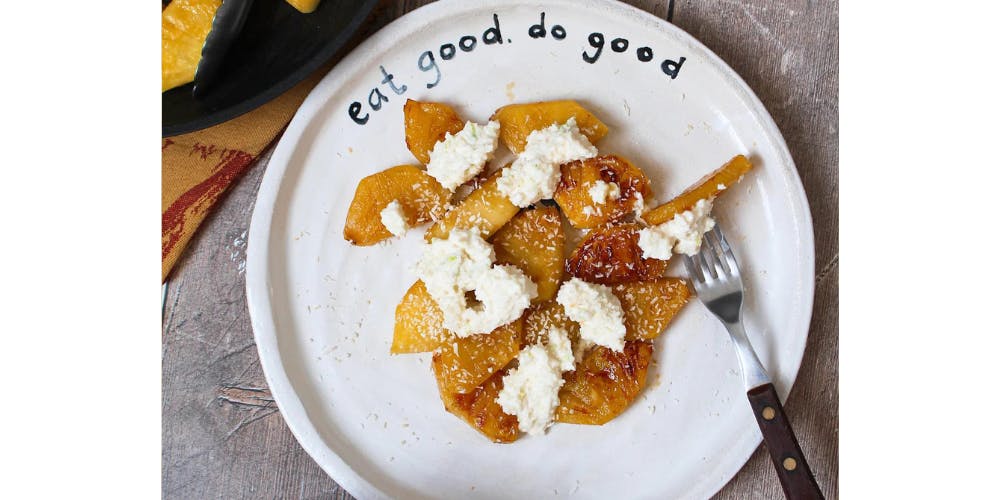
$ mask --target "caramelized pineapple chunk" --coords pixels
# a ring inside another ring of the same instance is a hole
[[[524,339],[521,347],[538,343],[546,339],[549,329],[558,328],[565,330],[573,341],[579,338],[579,325],[567,316],[562,305],[551,299],[531,306],[524,317],[525,327]]]
[[[505,414],[496,400],[503,386],[503,377],[507,374],[508,368],[496,372],[480,385],[466,394],[447,392],[439,386],[441,390],[441,398],[447,411],[457,416],[491,440],[498,443],[509,443],[514,441],[519,437],[518,421],[516,416]]]
[[[560,404],[556,411],[556,421],[565,423],[601,425],[621,414],[645,387],[647,370],[650,363],[653,348],[651,343],[642,341],[626,342],[623,352],[616,352],[602,346],[595,346],[578,365],[575,370],[564,375],[565,383],[559,392]]]
[[[554,196],[555,201],[572,225],[577,228],[592,228],[605,223],[618,221],[642,206],[643,200],[651,198],[650,182],[642,171],[627,160],[616,155],[606,155],[567,163],[561,166],[561,178]],[[616,186],[619,193],[618,199],[607,198],[602,202],[595,202],[590,191],[600,183]]]
[[[566,262],[566,269],[569,274],[589,282],[607,285],[660,278],[666,272],[667,261],[642,258],[643,252],[638,244],[640,225],[632,223],[615,225],[605,225],[592,230],[579,244]]]
[[[565,236],[558,208],[549,206],[540,206],[533,209],[523,210],[500,229],[493,237],[492,241],[496,254],[496,262],[503,264],[513,264],[526,273],[537,285],[539,293],[534,302],[545,301],[555,296],[563,274]]]
[[[443,327],[443,316],[438,306],[427,290],[423,282],[419,280],[412,285],[396,308],[393,341],[390,352],[394,354],[429,352],[454,340],[454,335]]]
[[[408,99],[403,108],[406,145],[413,155],[422,163],[426,165],[430,162],[430,152],[438,141],[443,141],[448,133],[456,134],[463,129],[464,123],[455,111],[448,105],[441,103],[416,101]]]
[[[737,155],[717,170],[707,175],[674,199],[646,212],[642,217],[645,222],[651,225],[658,225],[669,221],[678,214],[689,210],[700,200],[717,196],[724,190],[737,183],[754,165],[743,155]]]
[[[569,100],[559,100],[542,102],[506,105],[496,110],[490,120],[500,121],[500,139],[512,152],[519,153],[523,150],[528,137],[533,131],[547,127],[553,124],[561,124],[565,122],[571,117],[575,117],[578,127],[591,143],[595,143],[607,134],[608,127],[589,111],[575,101]]]
[[[306,14],[311,13],[317,9],[320,0],[286,0],[289,4],[302,13]]]
[[[454,342],[444,345],[434,353],[432,363],[441,393],[469,393],[493,374],[504,367],[518,354],[524,329],[523,319],[519,319],[500,327],[489,333],[474,335],[463,338],[455,338]]]
[[[434,238],[445,239],[453,228],[470,229],[474,227],[479,229],[483,238],[488,238],[498,230],[519,212],[519,208],[515,205],[498,189],[497,182],[503,169],[494,173],[482,184],[429,228],[425,235],[425,239],[429,241]]]
[[[215,15],[223,0],[172,0],[161,12],[161,62],[162,92],[193,81],[201,56],[203,46],[212,26]]]
[[[401,203],[408,225],[414,226],[443,216],[451,193],[444,189],[438,182],[419,167],[410,165],[401,165],[367,176],[360,181],[348,211],[344,229],[344,238],[351,243],[364,246],[372,245],[392,236],[390,232],[382,223],[381,212],[393,199]]]
[[[626,340],[652,340],[659,336],[677,313],[681,310],[688,300],[690,293],[685,280],[678,278],[664,278],[656,280],[642,281],[618,284],[612,287],[613,294],[619,299],[625,314]]]

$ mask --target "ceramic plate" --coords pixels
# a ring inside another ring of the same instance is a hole
[[[705,498],[713,494],[741,468],[761,440],[743,391],[735,353],[724,329],[697,300],[687,306],[658,341],[648,387],[625,413],[604,426],[554,425],[544,437],[524,437],[509,445],[493,444],[442,408],[427,354],[389,356],[394,308],[414,279],[409,270],[417,257],[422,230],[374,247],[352,247],[341,237],[346,212],[359,179],[393,165],[415,163],[403,140],[402,106],[407,98],[449,102],[464,118],[484,122],[496,108],[509,103],[568,98],[580,101],[611,127],[599,150],[621,154],[646,170],[661,203],[740,152],[749,156],[757,167],[716,202],[715,216],[730,235],[747,279],[746,323],[753,343],[785,398],[794,380],[805,347],[813,294],[813,237],[806,199],[786,145],[769,115],[744,82],[715,55],[683,31],[647,13],[614,2],[594,0],[458,2],[446,0],[421,8],[392,23],[353,51],[318,85],[299,110],[274,152],[260,189],[250,232],[247,272],[248,301],[263,368],[282,415],[306,451],[341,485],[360,498],[535,498],[553,496],[581,498]]]

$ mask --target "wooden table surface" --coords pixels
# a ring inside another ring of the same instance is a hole
[[[350,498],[298,445],[271,399],[258,359],[246,305],[244,272],[246,241],[255,196],[270,155],[268,150],[233,187],[201,228],[170,276],[162,325],[162,496],[166,498]],[[628,2],[678,25],[714,51],[745,79],[773,116],[789,146],[809,199],[816,240],[816,292],[811,327],[804,361],[785,407],[820,486],[828,498],[838,498],[838,1],[690,0],[669,1],[633,0]],[[781,488],[764,449],[760,448],[717,498],[782,498]],[[400,15],[428,2],[382,0],[352,46]]]

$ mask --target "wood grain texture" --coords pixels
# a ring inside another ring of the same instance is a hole
[[[243,267],[245,261],[246,233],[259,183],[270,155],[270,150],[231,189],[194,238],[172,274],[168,287],[162,334],[162,496],[169,499],[208,498],[349,498],[297,444],[271,400],[259,363],[246,308]],[[838,2],[805,1],[674,0],[672,21],[716,52],[745,79],[774,117],[790,148],[809,199],[816,237],[816,292],[811,329],[803,364],[785,408],[819,485],[828,499],[838,498],[838,202]],[[783,498],[782,490],[765,450],[761,448],[716,498]],[[401,15],[428,1],[382,0],[352,45]],[[669,10],[667,1],[632,0],[628,2],[665,19]]]

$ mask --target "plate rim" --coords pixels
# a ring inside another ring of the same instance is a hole
[[[460,0],[440,0],[404,14],[364,40],[330,70],[302,103],[276,146],[262,179],[253,211],[248,238],[246,277],[246,291],[248,310],[265,379],[286,424],[300,445],[335,482],[358,498],[391,498],[387,494],[364,478],[327,446],[309,417],[284,368],[271,307],[267,263],[270,258],[270,229],[284,174],[298,145],[298,139],[318,115],[329,89],[335,88],[338,80],[348,77],[352,67],[363,60],[365,55],[391,39],[396,32],[405,31],[418,16],[423,24],[493,6],[512,7],[518,5],[546,6],[561,5],[575,8],[600,7],[636,22],[671,32],[675,37],[701,53],[722,75],[730,79],[731,87],[751,110],[779,158],[785,179],[791,182],[790,201],[800,210],[793,210],[793,218],[800,220],[800,266],[811,278],[802,283],[801,347],[796,353],[794,372],[787,386],[778,385],[779,396],[785,401],[797,379],[808,340],[815,295],[815,244],[813,222],[807,196],[792,155],[778,126],[757,95],[734,69],[695,37],[673,24],[639,8],[613,0],[489,0],[478,2],[464,2]],[[745,453],[736,454],[739,458],[721,462],[712,472],[715,476],[721,469],[724,481],[701,481],[685,497],[710,497],[731,481],[745,465],[763,440],[756,432],[733,444],[746,446]]]
[[[338,50],[342,49],[359,30],[363,22],[370,17],[378,0],[356,0],[355,10],[358,14],[354,16],[344,29],[329,40],[314,57],[270,87],[248,99],[231,106],[226,107],[193,120],[170,125],[163,124],[161,119],[161,139],[199,131],[235,119],[268,103],[307,78],[330,60]]]

